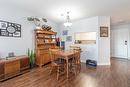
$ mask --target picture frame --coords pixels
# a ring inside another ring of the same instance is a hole
[[[11,37],[21,37],[21,25],[16,23],[9,22],[1,20],[0,21],[0,36]]]
[[[104,26],[101,26],[100,29],[100,37],[108,37],[108,27]]]
[[[65,35],[68,35],[68,30],[63,30],[62,33],[63,37]]]
[[[66,39],[67,42],[71,42],[72,40],[72,36],[67,36]]]

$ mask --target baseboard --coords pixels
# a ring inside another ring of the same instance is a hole
[[[82,63],[86,63],[86,60],[81,60]]]
[[[117,59],[121,59],[130,60],[130,57],[126,58],[114,57],[111,58],[115,59],[113,58]]]
[[[100,63],[96,64],[101,66],[102,65],[111,65],[110,61],[109,63]],[[86,63],[86,60],[81,60],[82,63]]]
[[[112,65],[109,63],[98,63],[98,65],[102,66],[103,65]]]
[[[123,59],[129,59],[129,57],[110,57],[112,58]]]

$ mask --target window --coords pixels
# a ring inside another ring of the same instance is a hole
[[[78,32],[80,33],[75,33],[75,43],[78,44],[96,44],[96,32]]]

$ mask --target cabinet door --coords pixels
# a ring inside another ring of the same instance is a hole
[[[5,76],[7,77],[18,74],[20,71],[20,61],[18,60],[12,60],[14,61],[9,61],[5,63]]]
[[[0,80],[4,78],[4,62],[2,63],[0,63]]]
[[[36,62],[37,65],[41,66],[51,61],[49,51],[47,50],[41,50],[39,51],[38,49],[37,53]]]
[[[40,61],[41,65],[44,65],[44,54],[41,54],[40,57]]]
[[[27,57],[23,58],[21,58],[20,61],[20,71],[21,71],[29,69],[29,58]]]
[[[51,61],[49,52],[45,52],[47,53],[44,53],[43,58],[44,56],[44,64],[50,62]]]

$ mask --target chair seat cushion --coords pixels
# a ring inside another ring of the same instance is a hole
[[[56,59],[58,60],[53,61],[53,63],[58,64],[65,64],[65,60],[60,58]]]

